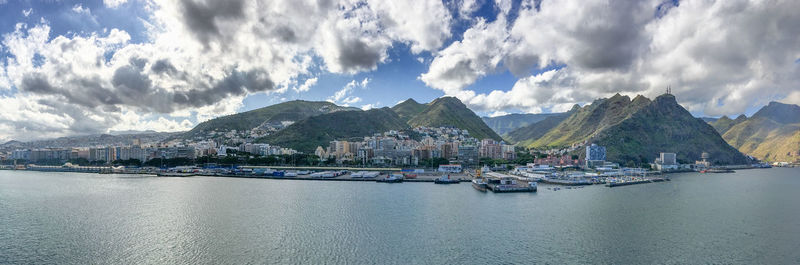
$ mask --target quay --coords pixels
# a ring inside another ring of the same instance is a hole
[[[633,180],[619,181],[609,182],[605,185],[608,187],[613,187],[624,186],[640,184],[651,183],[669,181],[671,180],[668,178],[648,178],[646,179]]]

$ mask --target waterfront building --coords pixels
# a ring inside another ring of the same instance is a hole
[[[674,153],[665,153],[663,151],[655,161],[654,165],[656,169],[661,171],[676,170],[680,167],[679,166],[676,160],[676,154]]]
[[[586,146],[586,157],[585,159],[586,163],[585,167],[589,168],[603,165],[606,159],[606,149],[604,146],[600,146],[595,144],[590,144],[592,145]]]

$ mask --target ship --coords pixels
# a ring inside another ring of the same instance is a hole
[[[472,182],[472,186],[477,190],[482,192],[486,192],[487,190],[488,183],[483,179],[473,179]]]
[[[434,182],[436,184],[458,184],[460,181],[456,179],[451,179],[449,174],[445,175],[443,175],[439,178],[435,179]]]
[[[403,180],[403,175],[401,174],[393,174],[390,176],[388,176],[385,178],[380,179],[376,180],[377,182],[394,183],[401,183]]]

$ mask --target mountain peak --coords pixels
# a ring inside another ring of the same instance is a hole
[[[405,100],[397,104],[397,105],[406,104],[420,104],[412,98],[409,98]]]
[[[581,106],[578,104],[574,104],[570,110],[566,112],[570,112],[569,113],[577,111],[581,109]]]
[[[800,106],[792,104],[786,104],[772,101],[768,105],[763,107],[753,115],[754,119],[756,117],[770,119],[777,122],[784,124],[800,123]]]
[[[413,127],[426,126],[431,127],[450,126],[468,130],[469,134],[477,139],[490,138],[498,141],[502,139],[497,133],[487,126],[485,122],[457,98],[453,97],[440,97],[424,106],[423,110],[408,120],[408,124]]]
[[[429,105],[440,104],[452,104],[463,105],[465,106],[458,98],[450,96],[445,96],[436,99],[429,103]]]
[[[619,94],[621,93],[617,93],[610,98],[609,97],[609,101],[621,101],[630,102],[630,97]]]

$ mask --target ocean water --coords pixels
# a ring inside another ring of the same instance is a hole
[[[732,174],[674,174],[670,182],[610,188],[600,186],[554,191],[541,184],[538,193],[499,194],[477,192],[467,183],[452,185],[435,185],[431,183],[405,183],[397,184],[196,177],[188,178],[165,178],[124,175],[0,171],[0,264],[468,264],[529,263],[696,264],[800,264],[800,169],[775,168],[738,171]]]

